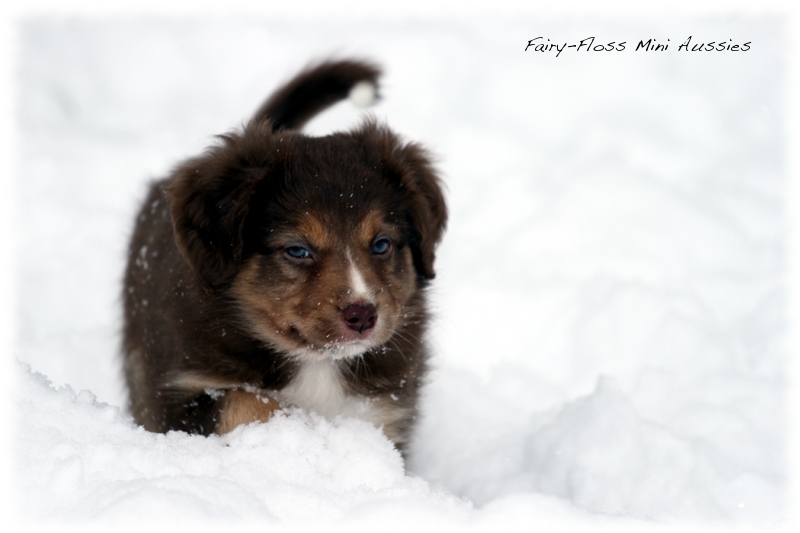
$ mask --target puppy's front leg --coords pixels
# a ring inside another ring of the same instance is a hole
[[[273,414],[281,408],[277,400],[255,393],[237,389],[227,391],[221,400],[221,407],[216,432],[220,435],[227,433],[239,426],[258,421],[267,422]]]

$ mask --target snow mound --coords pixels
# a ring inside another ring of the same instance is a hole
[[[77,393],[68,387],[53,389],[46,378],[20,364],[19,409],[22,422],[18,439],[18,474],[22,514],[37,518],[141,519],[145,508],[147,520],[223,518],[332,520],[368,504],[387,500],[410,503],[416,500],[432,503],[447,516],[463,514],[471,507],[467,502],[432,488],[420,479],[405,475],[401,456],[377,428],[355,419],[328,420],[299,410],[277,416],[270,423],[242,427],[225,436],[200,437],[178,432],[155,434],[143,430],[117,408],[97,401],[92,393],[84,391]]]
[[[494,508],[499,500],[515,501],[526,494],[545,495],[572,503],[572,516],[585,512],[598,516],[621,516],[671,523],[710,523],[769,524],[784,510],[784,480],[779,469],[772,469],[764,452],[750,457],[746,451],[759,448],[758,426],[740,416],[737,424],[727,423],[732,414],[709,406],[719,384],[708,378],[705,398],[694,405],[695,419],[660,420],[640,410],[613,377],[600,376],[593,392],[567,401],[557,401],[557,393],[519,369],[509,369],[480,380],[466,373],[437,372],[425,400],[419,440],[413,448],[412,469],[425,479],[442,484],[456,494],[469,499],[483,512]],[[728,386],[738,390],[743,402],[752,393],[732,379]]]
[[[524,447],[524,468],[535,490],[567,498],[580,507],[593,511],[609,514],[622,514],[662,520],[715,518],[721,515],[732,517],[744,514],[745,501],[763,510],[765,517],[779,514],[780,493],[746,473],[735,473],[735,469],[726,466],[701,440],[684,439],[658,424],[644,418],[637,412],[612,378],[600,378],[594,393],[563,406],[555,416],[544,422],[536,421]]]

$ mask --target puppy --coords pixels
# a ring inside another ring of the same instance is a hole
[[[276,410],[292,405],[331,417],[339,415],[358,417],[377,425],[402,452],[416,416],[419,387],[426,370],[426,287],[434,276],[434,255],[448,218],[440,182],[423,147],[403,140],[370,118],[353,130],[320,137],[305,136],[297,130],[317,113],[354,92],[368,93],[375,88],[380,69],[361,61],[331,61],[311,67],[280,88],[239,131],[225,134],[203,153],[179,165],[168,178],[153,184],[135,222],[124,280],[124,370],[130,397],[130,409],[137,423],[154,432],[180,430],[204,435],[225,433],[242,424],[268,420]]]

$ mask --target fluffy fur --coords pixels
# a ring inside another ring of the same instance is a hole
[[[425,288],[434,276],[434,256],[447,216],[440,184],[426,151],[418,144],[402,142],[392,131],[370,119],[354,130],[313,138],[296,131],[315,114],[348,96],[353,86],[376,85],[379,69],[361,61],[333,61],[308,68],[275,92],[240,131],[221,135],[217,144],[177,167],[169,177],[153,184],[136,220],[124,282],[124,366],[133,418],[150,431],[182,430],[200,434],[225,433],[242,424],[267,420],[276,410],[292,405],[326,414],[354,416],[376,423],[402,451],[416,417],[418,390],[426,369],[425,331],[427,322]]]

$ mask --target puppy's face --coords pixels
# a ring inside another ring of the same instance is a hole
[[[283,352],[291,355],[345,357],[359,354],[388,341],[403,320],[413,319],[414,312],[408,306],[416,287],[416,275],[409,246],[407,229],[380,209],[371,209],[363,213],[349,214],[339,200],[334,199],[327,213],[316,210],[302,210],[285,219],[272,222],[263,235],[263,250],[258,250],[246,260],[233,285],[233,291],[250,323],[251,331]]]
[[[257,168],[227,169],[225,179],[204,180],[197,168],[185,170],[186,192],[173,187],[173,215],[177,241],[188,262],[213,291],[224,290],[233,296],[248,332],[282,352],[292,356],[340,358],[354,356],[383,345],[408,322],[419,320],[421,299],[414,297],[426,279],[432,277],[433,248],[444,226],[444,206],[438,182],[425,161],[414,161],[412,152],[402,157],[403,148],[365,128],[363,137],[353,134],[322,138],[284,137],[276,141],[281,157]],[[187,226],[183,221],[197,210],[203,217]],[[196,195],[198,187],[210,192]]]

